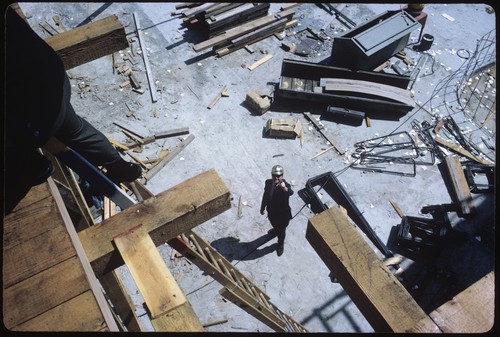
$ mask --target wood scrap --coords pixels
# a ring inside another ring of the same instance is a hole
[[[391,200],[390,201],[390,202],[397,214],[402,218],[405,216],[404,212],[402,210],[396,202],[397,201]]]
[[[130,85],[131,82],[127,80],[127,81],[122,82],[119,86],[120,88],[124,88]]]
[[[392,64],[391,63],[390,61],[386,61],[384,62],[380,65],[373,69],[374,72],[379,72],[388,67]]]
[[[135,180],[134,182],[130,182],[130,187],[136,197],[139,202],[142,202],[144,199],[141,194],[137,186]]]
[[[141,135],[120,124],[116,122],[114,122],[112,123],[122,129],[122,131],[124,131],[128,132],[126,133],[131,135],[131,138],[135,139],[139,139],[141,140],[145,138]]]
[[[228,97],[229,95],[228,91],[226,86],[224,86],[224,87],[216,96],[210,103],[207,107],[208,109],[212,109],[222,96],[223,97]]]
[[[144,176],[145,181],[148,181],[155,175],[169,162],[179,153],[194,139],[194,135],[191,134],[186,138],[173,150],[164,158],[152,169],[149,170]]]
[[[331,146],[326,149],[321,151],[312,157],[311,160],[312,160],[320,156],[329,151],[330,151],[330,150],[335,148],[335,146]]]
[[[242,198],[243,197],[239,196],[238,207],[238,218],[241,218],[243,214],[242,213]]]
[[[47,21],[44,22],[53,30],[59,34],[64,32],[65,31],[56,25],[53,25],[53,24]]]
[[[60,33],[45,22],[40,22],[39,24],[46,32],[52,36],[55,35],[59,34]]]
[[[56,25],[61,31],[62,32],[66,31],[67,30],[64,26],[59,16],[58,15],[54,15],[56,16],[52,16],[54,17],[52,18]]]
[[[179,128],[165,131],[153,134],[152,136],[144,137],[140,137],[140,139],[131,143],[124,144],[131,149],[135,147],[152,143],[156,141],[157,140],[172,137],[184,135],[189,134],[189,128],[185,127],[186,128]]]
[[[123,151],[127,151],[131,149],[127,146],[117,141],[112,138],[108,138],[108,139],[113,146],[119,150]]]
[[[130,82],[133,88],[133,89],[138,90],[142,90],[142,88],[141,84],[137,79],[129,67],[128,71],[125,71],[125,74],[128,75]]]
[[[209,327],[215,325],[226,323],[229,321],[226,319],[221,319],[223,320],[218,320],[206,323],[204,323],[202,324],[204,328]]]
[[[253,70],[264,63],[270,60],[273,56],[270,54],[268,54],[259,60],[253,63],[252,65],[248,66],[248,69],[252,71]]]
[[[256,113],[260,115],[264,114],[265,112],[269,110],[271,105],[271,101],[270,98],[265,95],[264,95],[259,91],[254,89],[247,93],[245,100],[245,103]]]
[[[131,151],[126,151],[126,154],[129,156],[142,167],[147,170],[148,168],[146,164],[141,160],[133,154],[132,155]]]

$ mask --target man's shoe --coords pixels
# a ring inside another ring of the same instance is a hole
[[[277,255],[280,256],[282,255],[284,251],[284,247],[282,246],[278,246],[277,251]]]
[[[128,162],[121,158],[116,162],[106,166],[106,176],[116,184],[119,184],[123,182],[131,182],[135,180],[141,176],[142,170],[140,166],[134,163]]]

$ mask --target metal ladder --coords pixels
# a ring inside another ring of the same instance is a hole
[[[213,278],[224,286],[219,293],[227,299],[240,307],[248,313],[264,323],[271,328],[278,332],[299,332],[304,333],[308,332],[304,327],[279,309],[269,301],[269,296],[256,286],[219,253],[206,241],[191,230],[174,239],[169,241],[168,244],[201,269],[210,274]]]

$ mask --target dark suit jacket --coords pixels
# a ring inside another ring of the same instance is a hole
[[[275,186],[272,179],[267,179],[265,182],[264,192],[262,197],[261,210],[267,209],[269,219],[271,223],[278,222],[288,221],[292,218],[291,209],[289,205],[289,197],[294,193],[289,183],[284,180],[285,183],[288,190],[287,192],[283,191],[280,186]]]

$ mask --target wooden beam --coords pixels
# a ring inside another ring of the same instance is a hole
[[[196,315],[188,300],[186,303],[173,310],[169,313],[156,318],[151,319],[151,323],[153,327],[156,332],[204,332],[203,326]]]
[[[80,232],[79,237],[95,272],[98,277],[122,265],[123,261],[113,245],[112,240],[115,236],[138,224],[143,224],[157,246],[170,240],[190,229],[229,209],[231,205],[231,196],[228,189],[215,170],[211,169],[187,180],[172,188],[128,208],[108,219],[102,221],[102,222]]]
[[[495,317],[495,276],[493,271],[492,271],[463,291],[430,313],[429,315],[444,333],[458,333],[465,334],[470,333],[477,334],[490,332],[494,325]]]
[[[462,215],[471,214],[475,212],[475,208],[469,186],[460,162],[458,157],[453,155],[454,156],[447,156],[445,159],[445,165],[449,175],[450,180],[452,184],[453,197],[455,202],[459,204]]]
[[[393,100],[411,106],[415,105],[414,99],[411,96],[410,91],[396,87],[368,81],[334,78],[320,78],[320,86],[324,86],[326,92],[352,92],[372,95]]]
[[[368,244],[360,233],[339,208],[330,208],[309,219],[306,234],[306,238],[336,278],[376,332],[405,332],[427,316],[412,297]]]
[[[113,240],[145,301],[149,312],[153,319],[166,314],[172,310],[183,304],[187,301],[186,297],[169,270],[160,254],[148,233],[142,225],[138,225],[115,237]]]
[[[115,15],[110,16],[47,38],[45,40],[56,52],[60,57],[63,62],[66,69],[69,69],[113,53],[120,50],[126,49],[129,45],[126,37],[125,30]]]
[[[231,29],[227,30],[223,33],[208,40],[199,43],[193,46],[193,50],[197,52],[208,49],[208,48],[220,45],[230,40],[238,37],[250,32],[258,29],[278,20],[285,17],[293,17],[294,11],[292,10],[288,10],[282,11],[274,15],[270,15],[265,17],[256,19]]]

